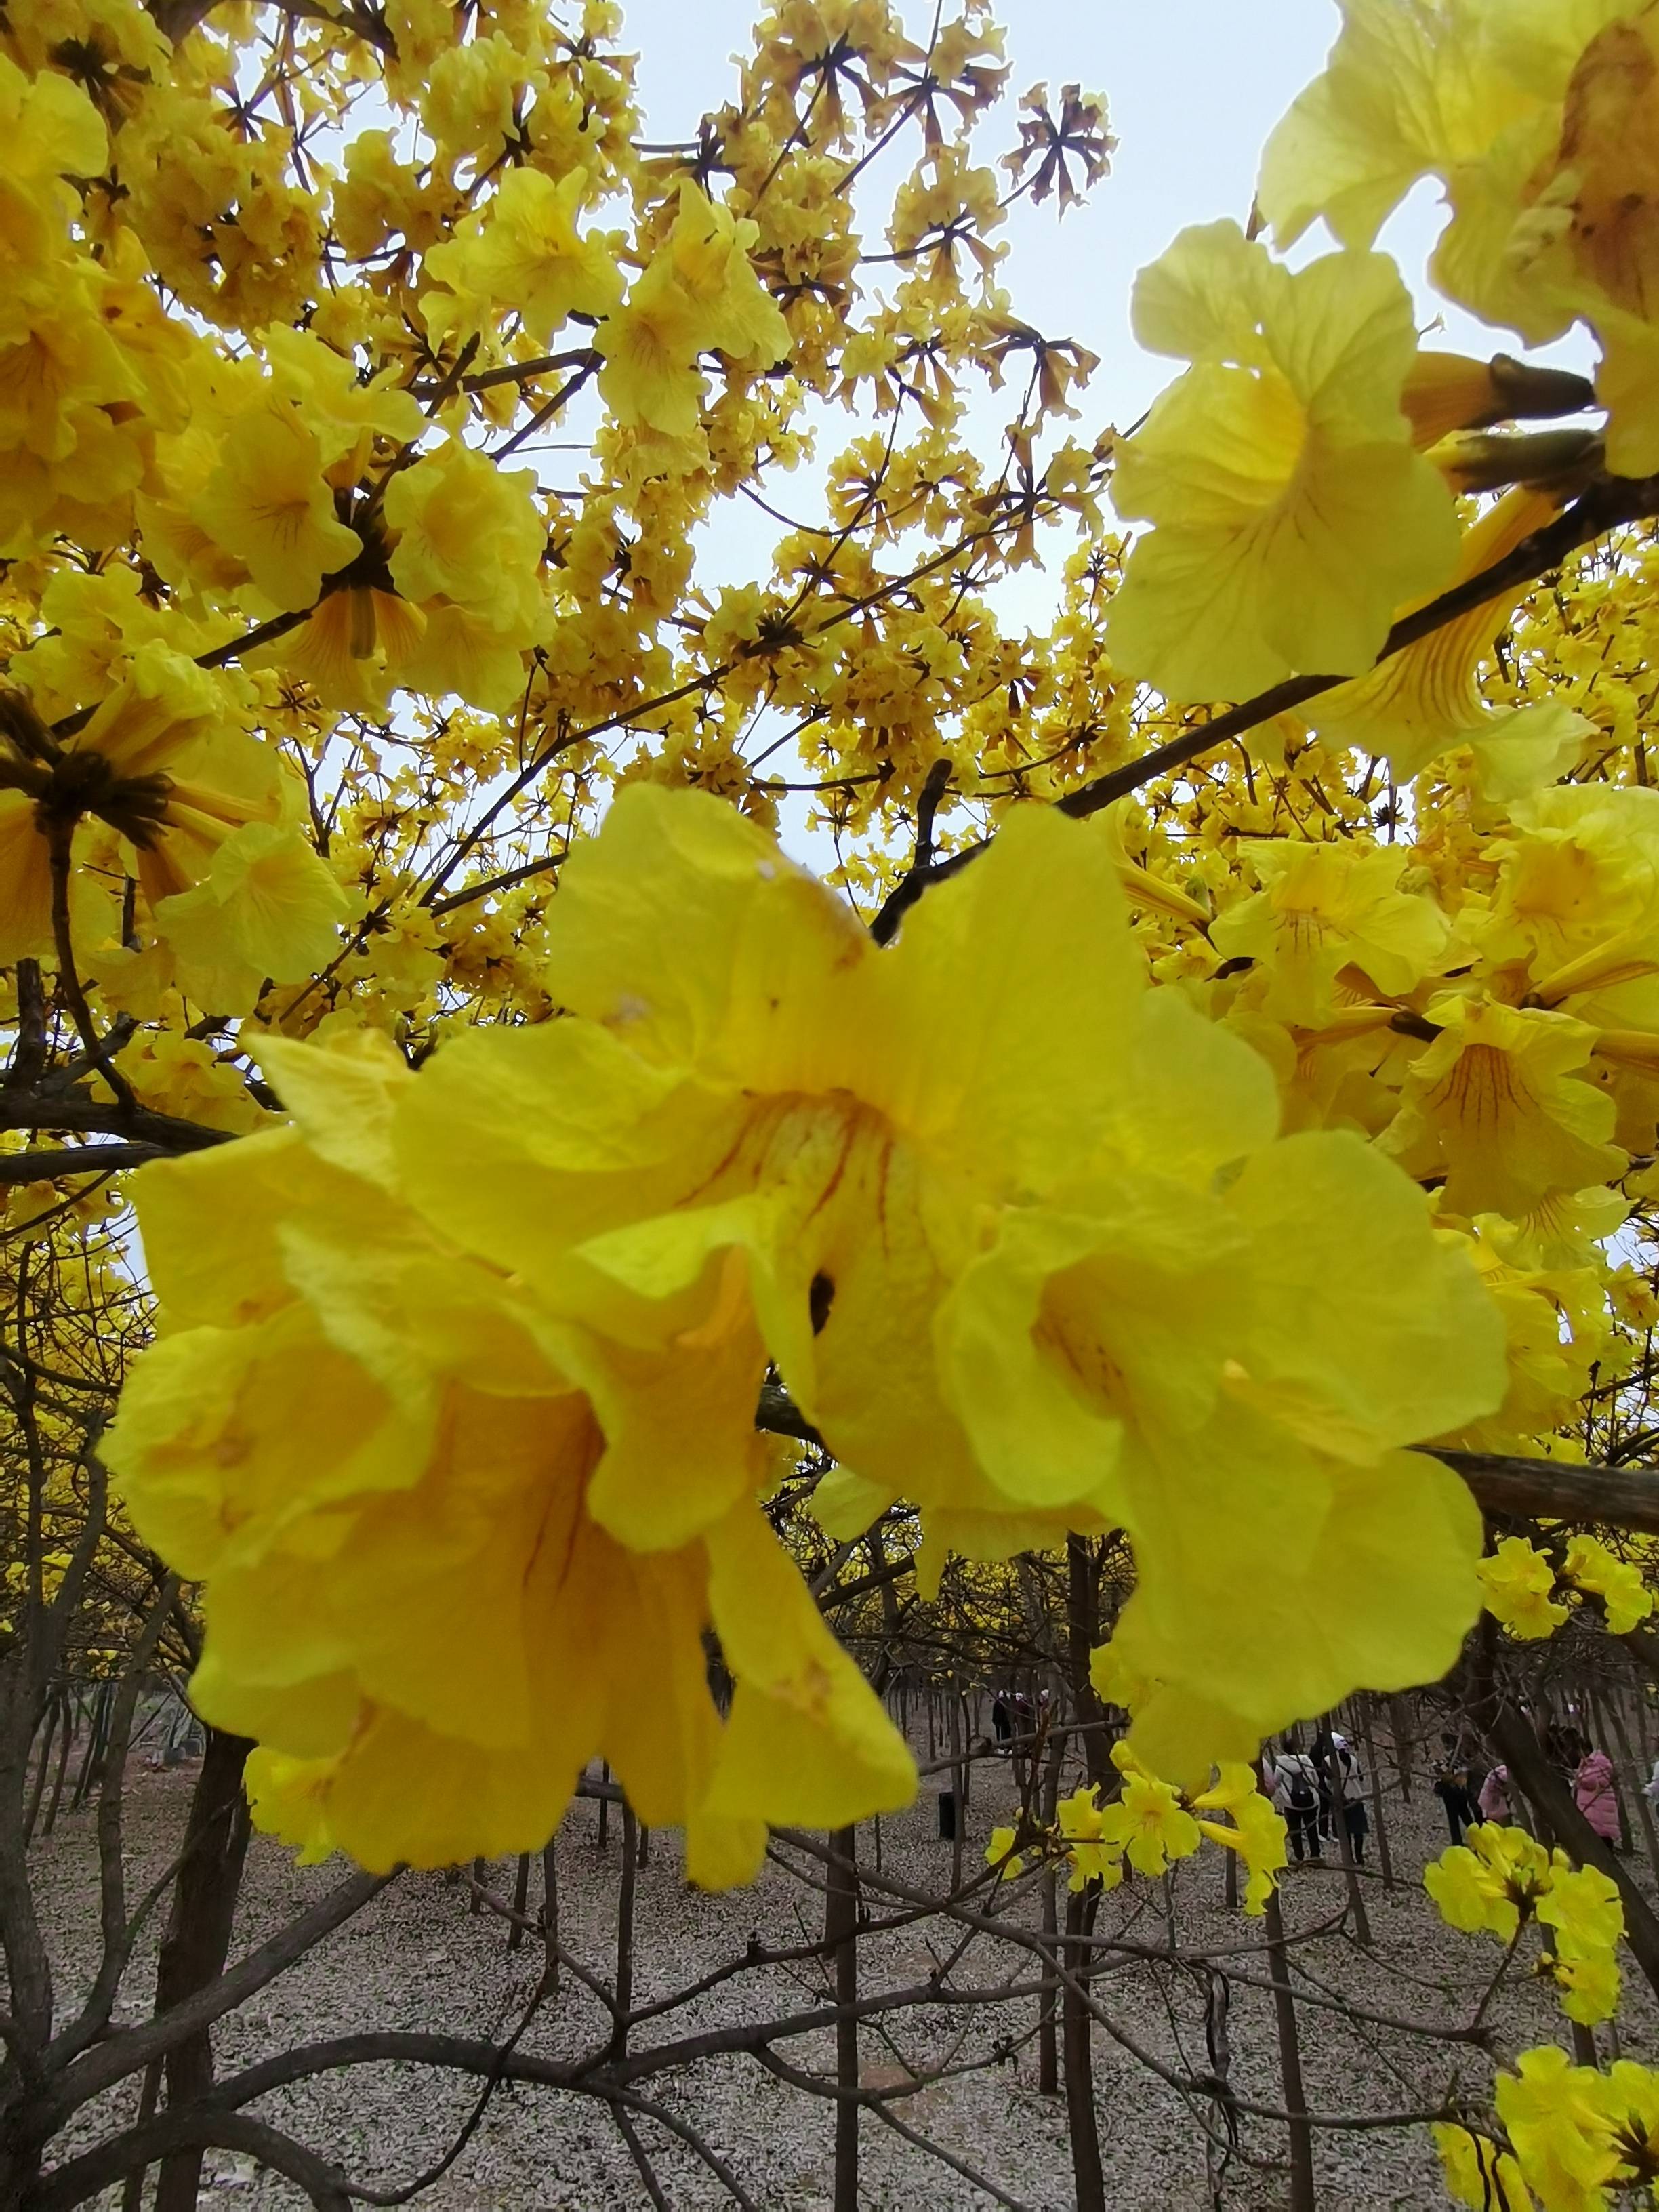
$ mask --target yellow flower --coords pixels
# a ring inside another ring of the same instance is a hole
[[[1650,979],[1659,973],[1659,793],[1638,786],[1565,786],[1540,793],[1514,808],[1507,832],[1488,848],[1499,867],[1489,917],[1479,926],[1475,940],[1491,963],[1525,962],[1531,993],[1550,1008],[1572,1000],[1573,1011],[1600,1024],[1659,1028],[1659,993]]]
[[[1448,1924],[1466,1932],[1489,1932],[1506,1944],[1514,1939],[1523,1917],[1531,1917],[1552,1877],[1550,1854],[1522,1830],[1484,1822],[1468,1829],[1466,1844],[1450,1847],[1424,1871],[1424,1886]]]
[[[1458,533],[1451,496],[1437,471],[1413,451],[1401,394],[1416,351],[1412,303],[1393,262],[1380,255],[1337,253],[1292,274],[1225,222],[1189,229],[1136,281],[1133,313],[1140,343],[1194,364],[1156,403],[1146,425],[1121,450],[1112,492],[1119,515],[1158,526],[1135,545],[1105,625],[1114,659],[1176,701],[1245,696],[1297,672],[1356,675],[1371,666],[1401,602],[1438,590],[1455,566]]]
[[[1612,2138],[1620,2152],[1624,2167],[1618,2178],[1623,2182],[1632,2176],[1647,2183],[1659,2172],[1659,2072],[1626,2058],[1613,2061],[1607,2069],[1603,2103]]]
[[[1078,1893],[1097,1881],[1107,1891],[1118,1887],[1122,1880],[1123,1844],[1108,1829],[1112,1809],[1101,1808],[1097,1784],[1085,1784],[1057,1803],[1058,1832],[1066,1844],[1072,1871],[1067,1887]]]
[[[1569,1539],[1564,1568],[1565,1577],[1580,1589],[1596,1594],[1604,1601],[1609,1630],[1615,1635],[1623,1635],[1649,1617],[1654,1609],[1654,1599],[1635,1565],[1616,1559],[1595,1537],[1579,1534]]]
[[[277,757],[231,722],[217,679],[157,641],[134,654],[130,672],[100,703],[82,732],[61,744],[49,737],[18,694],[5,720],[9,753],[0,765],[0,958],[9,960],[50,947],[52,938],[49,836],[52,827],[94,817],[118,831],[131,849],[131,867],[152,913],[171,895],[188,890],[210,866],[222,843],[243,824],[275,819],[282,808]]]
[[[1123,1778],[1121,1794],[1101,1814],[1101,1839],[1121,1852],[1136,1870],[1152,1879],[1163,1875],[1171,1863],[1189,1856],[1200,1847],[1200,1826],[1183,1807],[1176,1790],[1139,1768],[1124,1741],[1113,1746],[1113,1759]]]
[[[191,1578],[206,1580],[207,1643],[191,1694],[205,1717],[259,1739],[266,1753],[252,1778],[261,1821],[314,1852],[340,1847],[374,1869],[532,1849],[553,1832],[584,1763],[608,1757],[643,1820],[686,1826],[689,1871],[712,1887],[750,1877],[770,1820],[833,1826],[908,1801],[914,1769],[867,1686],[831,1637],[756,1503],[765,1455],[744,1441],[722,1509],[682,1538],[665,1524],[649,1549],[629,1549],[597,1524],[587,1502],[618,1453],[649,1462],[659,1492],[680,1475],[666,1424],[693,1419],[712,1364],[690,1325],[674,1358],[638,1361],[630,1410],[609,1421],[575,1370],[606,1364],[524,1288],[434,1236],[408,1201],[395,1161],[398,1109],[415,1086],[390,1048],[343,1054],[269,1040],[264,1053],[296,1126],[143,1176],[136,1200],[167,1331],[135,1369],[107,1447],[137,1524]],[[738,1689],[724,1723],[710,1694],[703,1638],[712,1626]]]
[[[672,438],[687,438],[696,430],[707,384],[695,364],[703,343],[703,324],[667,262],[654,259],[632,288],[625,303],[600,324],[593,341],[605,359],[598,380],[600,392],[619,423],[647,428]]]
[[[516,310],[528,335],[541,343],[548,342],[573,313],[601,319],[617,307],[623,289],[614,239],[593,233],[583,240],[574,225],[588,188],[587,173],[578,167],[557,180],[528,167],[510,169],[482,217],[477,233],[429,250],[424,264],[431,275],[458,295],[478,294],[484,301]],[[428,318],[435,312],[447,328],[453,319],[453,303],[433,295]]]
[[[1553,1863],[1548,1887],[1537,1909],[1537,1917],[1555,1929],[1560,1948],[1579,1954],[1612,1950],[1625,1931],[1624,1912],[1617,1884],[1596,1867],[1572,1868],[1558,1851]]]
[[[1407,781],[1449,750],[1468,745],[1474,752],[1485,795],[1493,801],[1513,799],[1546,782],[1574,757],[1589,723],[1559,699],[1509,708],[1487,705],[1479,689],[1478,672],[1525,591],[1519,586],[1455,618],[1382,663],[1372,672],[1315,699],[1305,710],[1313,726],[1342,744],[1389,757],[1391,780]],[[1464,532],[1454,583],[1462,583],[1494,565],[1552,518],[1560,503],[1553,495],[1522,485],[1508,492]]]
[[[700,353],[716,349],[734,364],[764,368],[790,355],[789,331],[780,311],[756,276],[750,255],[760,235],[755,222],[734,217],[687,180],[681,185],[679,209],[668,239],[656,252],[622,305],[601,322],[593,341],[605,360],[599,386],[617,421],[683,439],[695,431],[706,386],[696,366]]]
[[[426,614],[395,592],[363,583],[328,591],[313,613],[299,629],[268,648],[270,660],[281,666],[289,681],[307,683],[325,706],[378,716],[384,714],[388,686],[406,677],[422,647],[428,623]],[[244,665],[258,665],[258,659],[250,654]]]
[[[494,613],[500,629],[533,623],[539,605],[536,578],[546,535],[533,503],[534,471],[501,471],[486,456],[453,438],[392,480],[384,502],[386,522],[398,536],[389,566],[398,590],[416,603],[437,598],[481,614]]]
[[[53,70],[31,78],[8,57],[0,55],[0,133],[6,148],[6,161],[0,179],[0,265],[25,266],[37,263],[76,200],[62,179],[100,175],[108,164],[106,126],[82,90]]]
[[[1590,1265],[1544,1270],[1527,1264],[1533,1239],[1527,1230],[1488,1214],[1480,1218],[1471,1247],[1476,1266],[1504,1318],[1510,1386],[1498,1413],[1448,1439],[1472,1449],[1528,1451],[1571,1422],[1577,1403],[1593,1382],[1595,1366],[1606,1355],[1610,1342],[1607,1288],[1599,1268]]]
[[[1618,1885],[1597,1868],[1572,1868],[1559,1850],[1554,1853],[1548,1885],[1536,1908],[1538,1918],[1554,1930],[1554,1950],[1538,1961],[1538,1972],[1553,1983],[1567,2017],[1589,2026],[1612,2017],[1617,2009],[1620,1984],[1615,1948],[1626,1928]]]
[[[1559,1013],[1508,1006],[1495,1000],[1448,996],[1431,1002],[1429,1017],[1443,1031],[1418,1057],[1402,1088],[1400,1112],[1380,1141],[1414,1174],[1444,1176],[1444,1203],[1449,1211],[1468,1216],[1491,1212],[1519,1220],[1553,1190],[1575,1191],[1618,1179],[1626,1156],[1608,1142],[1616,1114],[1613,1099],[1584,1079],[1596,1034],[1585,1024]]]
[[[1460,2124],[1436,2122],[1431,2129],[1448,2191],[1456,2203],[1472,2208],[1472,2212],[1533,2212],[1534,2201],[1513,2156],[1486,2138]]]
[[[357,533],[337,518],[333,492],[325,477],[326,453],[313,424],[291,404],[274,403],[250,409],[233,421],[223,441],[219,461],[192,509],[194,519],[219,548],[244,564],[253,582],[279,611],[307,608],[318,599],[323,577],[346,567],[362,550]]]
[[[252,823],[232,832],[218,848],[204,875],[193,888],[161,901],[154,912],[156,927],[172,946],[179,986],[199,1006],[226,1015],[251,1012],[264,981],[296,984],[327,966],[341,948],[337,927],[349,909],[347,896],[299,829],[267,823]]]
[[[1222,1765],[1215,1784],[1189,1800],[1194,1814],[1223,1810],[1231,1816],[1231,1826],[1212,1819],[1199,1818],[1197,1825],[1204,1835],[1240,1855],[1248,1873],[1243,1908],[1250,1917],[1261,1915],[1276,1884],[1275,1877],[1286,1863],[1287,1824],[1259,1788],[1255,1770],[1239,1761]]]
[[[1569,1616],[1570,1608],[1554,1601],[1555,1570],[1547,1558],[1523,1538],[1511,1536],[1499,1540],[1493,1553],[1479,1563],[1486,1607],[1517,1639],[1537,1640],[1552,1636]]]
[[[1549,2212],[1604,2212],[1606,2184],[1614,2176],[1620,2160],[1610,2143],[1604,2113],[1602,2077],[1592,2068],[1574,2066],[1559,2047],[1547,2045],[1519,2054],[1516,2074],[1500,2073],[1495,2086],[1496,2106],[1525,2179]]]
[[[1335,988],[1341,971],[1357,969],[1356,988],[1369,985],[1383,996],[1404,997],[1441,963],[1449,927],[1438,905],[1421,890],[1401,889],[1401,879],[1414,859],[1409,847],[1368,847],[1346,840],[1325,844],[1275,841],[1253,846],[1249,858],[1262,888],[1216,917],[1211,939],[1224,957],[1249,957],[1262,963],[1266,988],[1258,1009],[1271,1018],[1316,1029],[1329,1020],[1344,1000]]]
[[[1616,1959],[1611,1951],[1595,1951],[1577,1954],[1545,1954],[1535,1963],[1538,1978],[1552,1984],[1565,2016],[1587,2027],[1612,2019],[1617,2011],[1622,1979]]]
[[[985,1856],[988,1865],[998,1869],[1001,1881],[1013,1881],[1024,1870],[1024,1857],[1014,1850],[1018,1831],[1013,1826],[994,1826],[986,1848]]]
[[[1478,1516],[1457,1480],[1402,1446],[1495,1406],[1504,1393],[1502,1324],[1464,1260],[1437,1249],[1419,1194],[1357,1137],[1325,1132],[1277,1142],[1272,1079],[1255,1054],[1168,993],[1145,990],[1109,850],[1084,828],[1035,808],[1015,813],[988,856],[920,907],[895,951],[879,952],[835,898],[788,866],[760,832],[712,799],[635,784],[567,866],[548,927],[550,993],[574,1018],[535,1030],[466,1032],[441,1051],[410,1098],[409,1172],[435,1224],[490,1264],[519,1273],[619,1345],[671,1330],[677,1302],[718,1279],[732,1328],[754,1327],[750,1393],[769,1357],[876,1513],[901,1494],[924,1508],[929,1572],[945,1544],[1002,1557],[1073,1526],[1129,1529],[1140,1576],[1119,1634],[1135,1669],[1160,1685],[1135,1726],[1143,1756],[1176,1780],[1254,1749],[1265,1729],[1330,1704],[1356,1680],[1406,1682],[1449,1662],[1477,1606]],[[656,1486],[599,1480],[592,1510],[624,1542],[655,1540],[664,1508]],[[1038,988],[1022,951],[1039,913],[1092,956]],[[708,1499],[682,1483],[686,1522],[724,1506],[729,1474]]]
[[[1258,197],[1282,246],[1322,213],[1346,245],[1363,247],[1419,176],[1441,178],[1453,215],[1431,264],[1436,284],[1480,316],[1515,327],[1530,344],[1547,342],[1582,319],[1596,333],[1604,351],[1597,394],[1611,410],[1607,456],[1616,472],[1640,477],[1659,468],[1659,331],[1653,315],[1659,285],[1659,27],[1650,9],[1630,0],[1583,0],[1562,8],[1547,0],[1454,0],[1401,9],[1390,0],[1341,0],[1344,27],[1324,74],[1300,96],[1268,142]]]

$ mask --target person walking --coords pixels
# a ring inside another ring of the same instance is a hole
[[[1365,1796],[1365,1780],[1358,1757],[1345,1737],[1333,1731],[1329,1766],[1333,1796],[1346,1832],[1351,1855],[1356,1865],[1364,1867],[1365,1841],[1369,1829],[1369,1815]]]
[[[1461,1844],[1465,1826],[1475,1824],[1479,1816],[1469,1794],[1469,1764],[1455,1735],[1444,1731],[1442,1737],[1443,1753],[1435,1768],[1433,1788],[1445,1811],[1452,1844]]]
[[[1576,1747],[1582,1753],[1572,1775],[1575,1802],[1598,1836],[1616,1845],[1621,1839],[1621,1823],[1614,1771],[1611,1760],[1603,1751],[1587,1746],[1579,1739]]]
[[[1482,1783],[1479,1796],[1479,1810],[1482,1821],[1507,1825],[1512,1819],[1509,1772],[1506,1765],[1501,1764],[1492,1768]]]
[[[990,1711],[996,1748],[999,1754],[1005,1757],[1009,1755],[1011,1741],[1013,1732],[1012,1717],[1005,1692],[1000,1688],[994,1692]]]
[[[1320,1799],[1317,1769],[1313,1759],[1296,1748],[1294,1739],[1286,1735],[1269,1763],[1266,1778],[1270,1800],[1286,1821],[1288,1840],[1295,1862],[1301,1863],[1305,1856],[1316,1862],[1323,1859],[1319,1826]]]

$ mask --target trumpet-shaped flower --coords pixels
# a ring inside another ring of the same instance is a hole
[[[1106,620],[1111,653],[1122,667],[1177,700],[1245,696],[1297,672],[1357,675],[1371,666],[1400,604],[1445,584],[1457,561],[1457,528],[1451,495],[1437,470],[1414,451],[1401,394],[1417,350],[1411,301],[1393,263],[1382,255],[1336,253],[1292,274],[1228,222],[1188,229],[1136,281],[1134,325],[1143,345],[1193,362],[1121,451],[1112,494],[1119,515],[1158,526],[1136,544]]]
[[[1553,1948],[1540,1962],[1540,1971],[1554,1983],[1567,2017],[1587,2026],[1613,2016],[1621,1984],[1615,1948],[1625,1929],[1624,1912],[1617,1884],[1596,1867],[1571,1868],[1557,1851],[1547,1888],[1536,1906],[1537,1918],[1553,1930]]]
[[[1139,1765],[1125,1741],[1113,1747],[1113,1759],[1123,1778],[1121,1793],[1101,1814],[1101,1838],[1126,1856],[1136,1871],[1152,1879],[1164,1874],[1171,1863],[1189,1856],[1200,1848],[1200,1826],[1183,1805],[1179,1792]]]
[[[1659,2072],[1628,2059],[1616,2059],[1607,2068],[1603,2101],[1612,2139],[1620,2155],[1625,2170],[1619,2178],[1649,2182],[1659,2171]]]
[[[131,868],[151,909],[192,886],[210,866],[222,844],[245,824],[274,821],[282,811],[280,773],[276,756],[234,725],[216,678],[158,641],[140,647],[125,678],[103,699],[80,733],[62,743],[50,737],[20,696],[4,717],[9,754],[0,766],[0,960],[40,951],[52,942],[51,836],[92,817],[118,832],[132,853]]]
[[[1367,847],[1347,840],[1323,844],[1277,841],[1255,846],[1250,856],[1261,889],[1218,915],[1210,933],[1216,949],[1228,957],[1249,957],[1264,963],[1267,987],[1259,1010],[1269,1017],[1316,1030],[1332,1018],[1340,1002],[1336,983],[1344,969],[1357,969],[1362,981],[1386,997],[1407,995],[1439,964],[1450,931],[1434,900],[1401,884],[1413,858],[1409,847]]]
[[[0,128],[8,153],[3,174],[0,176],[0,265],[15,273],[36,265],[75,198],[63,179],[101,174],[108,161],[107,129],[84,92],[57,70],[44,70],[33,79],[8,56],[0,56]]]
[[[434,598],[494,618],[497,628],[533,625],[538,608],[537,574],[546,536],[533,502],[534,471],[503,471],[459,439],[453,439],[392,480],[383,503],[386,522],[398,536],[390,560],[391,575],[404,598],[417,604]]]
[[[1614,1100],[1583,1078],[1596,1037],[1585,1024],[1550,1012],[1512,1007],[1494,1000],[1448,996],[1433,1001],[1429,1014],[1443,1031],[1419,1056],[1402,1089],[1400,1110],[1381,1143],[1416,1175],[1443,1175],[1446,1206],[1466,1216],[1493,1212],[1519,1220],[1553,1190],[1575,1191],[1617,1179],[1626,1158],[1610,1141],[1615,1115]]]
[[[306,609],[317,601],[323,578],[345,567],[362,551],[357,532],[338,519],[333,493],[324,475],[327,456],[313,425],[295,406],[276,402],[239,415],[227,433],[217,466],[193,507],[194,518],[220,550],[244,564],[253,582],[279,611]]]
[[[1113,1808],[1101,1806],[1097,1786],[1089,1783],[1057,1802],[1058,1830],[1072,1869],[1068,1886],[1073,1892],[1080,1892],[1091,1883],[1098,1883],[1105,1891],[1117,1887],[1123,1879],[1124,1842],[1109,1828]]]
[[[155,926],[172,946],[179,984],[198,1005],[238,1015],[253,1008],[264,982],[299,983],[325,966],[339,950],[338,928],[349,903],[343,889],[297,827],[255,821],[233,831],[217,848],[202,879],[191,889],[161,900],[155,911]]]
[[[1523,1830],[1487,1823],[1468,1828],[1465,1844],[1450,1847],[1424,1872],[1424,1886],[1449,1925],[1467,1932],[1489,1932],[1507,1944],[1514,1938],[1524,1917],[1531,1917],[1553,1877],[1550,1854]]]
[[[1548,2212],[1605,2212],[1605,2186],[1617,2172],[1620,2160],[1608,2136],[1602,2076],[1593,2068],[1575,2066],[1559,2046],[1547,2045],[1520,2053],[1516,2074],[1500,2073],[1495,2086],[1495,2105],[1524,2176]]]
[[[148,1255],[169,1327],[137,1367],[107,1446],[137,1523],[208,1595],[206,1648],[191,1690],[198,1711],[264,1747],[249,1778],[260,1822],[315,1855],[339,1848],[369,1867],[527,1850],[552,1833],[584,1763],[609,1758],[643,1820],[686,1827],[692,1876],[713,1886],[748,1879],[771,1819],[833,1825],[908,1801],[914,1770],[853,1663],[838,1649],[756,1503],[763,1456],[741,1444],[729,1497],[683,1540],[630,1550],[595,1522],[587,1504],[617,1455],[648,1455],[671,1492],[675,1462],[662,1430],[645,1439],[640,1413],[606,1419],[580,1372],[591,1367],[580,1334],[428,1229],[406,1202],[391,1124],[411,1080],[390,1051],[331,1054],[317,1047],[266,1047],[295,1126],[146,1176],[137,1197]],[[695,1417],[714,1368],[685,1310],[675,1356],[653,1375],[632,1377],[646,1425]],[[712,1628],[738,1687],[724,1722],[709,1689],[704,1638]]]
[[[1221,1765],[1214,1785],[1188,1801],[1202,1833],[1240,1856],[1248,1874],[1243,1908],[1250,1917],[1261,1915],[1286,1862],[1287,1823],[1260,1789],[1254,1768],[1237,1761]],[[1223,1811],[1230,1816],[1228,1823],[1200,1816]]]
[[[1525,589],[1519,586],[1463,614],[1386,659],[1369,673],[1311,702],[1307,710],[1311,725],[1340,743],[1388,757],[1393,781],[1407,781],[1448,750],[1468,745],[1474,750],[1486,795],[1495,801],[1518,798],[1546,781],[1573,756],[1590,724],[1560,700],[1509,708],[1488,705],[1480,694],[1477,676]],[[1552,495],[1522,485],[1509,491],[1464,532],[1454,583],[1466,582],[1495,565],[1553,515],[1559,503]]]
[[[430,249],[425,264],[431,275],[463,297],[472,294],[490,305],[510,306],[520,314],[526,331],[538,343],[547,343],[573,313],[599,319],[611,313],[621,301],[623,283],[616,257],[617,240],[600,234],[580,235],[575,226],[589,185],[586,172],[577,167],[556,181],[538,169],[524,167],[509,170],[472,234]],[[447,327],[455,320],[454,303],[434,295],[429,312]]]
[[[1455,2123],[1436,2123],[1431,2129],[1448,2191],[1457,2203],[1472,2208],[1472,2212],[1534,2212],[1534,2201],[1515,2158],[1488,2138]]]
[[[1595,1537],[1581,1534],[1569,1539],[1564,1568],[1565,1576],[1577,1589],[1597,1595],[1604,1602],[1609,1628],[1614,1635],[1625,1634],[1651,1615],[1656,1601],[1635,1564],[1616,1559]]]
[[[1175,998],[1144,991],[1109,852],[1085,830],[1036,810],[1015,816],[986,859],[918,909],[895,952],[880,953],[830,895],[785,863],[757,830],[713,800],[640,785],[623,791],[598,840],[573,856],[550,921],[550,990],[574,1018],[536,1031],[471,1032],[447,1046],[411,1094],[402,1132],[411,1192],[443,1232],[628,1346],[659,1338],[696,1284],[720,1280],[732,1330],[754,1328],[752,1388],[768,1356],[843,1465],[860,1479],[866,1519],[904,1493],[925,1508],[931,1541],[1002,1556],[1073,1526],[1128,1528],[1141,1572],[1123,1627],[1159,1695],[1136,1725],[1146,1757],[1176,1779],[1220,1756],[1252,1754],[1264,1729],[1333,1699],[1339,1680],[1407,1680],[1451,1651],[1474,1609],[1477,1519],[1461,1486],[1431,1462],[1395,1449],[1502,1397],[1502,1324],[1463,1261],[1437,1250],[1418,1194],[1358,1139],[1324,1133],[1277,1142],[1272,1079],[1256,1056]],[[593,1485],[593,1514],[624,1543],[661,1541],[660,1486],[643,1470]],[[1012,983],[1040,902],[1092,956],[1047,992]],[[711,1451],[677,1493],[687,1528],[730,1504],[731,1460]]]
[[[1015,1850],[1018,1832],[1013,1825],[994,1827],[986,1848],[985,1856],[988,1865],[997,1870],[1000,1880],[1013,1881],[1024,1870],[1024,1857]]]
[[[1486,1607],[1519,1640],[1540,1640],[1553,1635],[1569,1616],[1570,1607],[1555,1601],[1556,1572],[1548,1558],[1522,1537],[1502,1538],[1492,1555],[1480,1560],[1480,1570]]]
[[[750,256],[760,234],[753,220],[735,218],[688,180],[681,186],[680,206],[671,232],[623,303],[600,324],[594,342],[604,360],[599,387],[619,422],[684,438],[695,429],[705,384],[696,365],[699,354],[715,349],[734,364],[763,368],[788,356],[790,336],[781,313],[757,277]]]

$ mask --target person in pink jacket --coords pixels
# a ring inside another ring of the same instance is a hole
[[[1573,1774],[1574,1794],[1577,1806],[1599,1836],[1615,1844],[1620,1839],[1621,1827],[1613,1768],[1605,1752],[1586,1747]]]
[[[1479,1809],[1483,1821],[1506,1825],[1511,1819],[1508,1771],[1506,1765],[1499,1765],[1489,1770],[1481,1785],[1479,1796]]]

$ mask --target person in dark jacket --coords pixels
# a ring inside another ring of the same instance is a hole
[[[1477,1823],[1480,1816],[1470,1796],[1470,1764],[1455,1735],[1447,1731],[1442,1735],[1443,1753],[1435,1768],[1433,1787],[1445,1810],[1452,1844],[1461,1844],[1465,1827]]]

